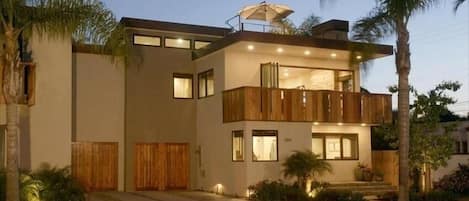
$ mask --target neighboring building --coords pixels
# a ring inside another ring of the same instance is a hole
[[[295,150],[311,150],[330,162],[335,172],[320,178],[326,181],[354,181],[353,170],[358,162],[371,165],[370,126],[391,121],[391,95],[360,93],[360,70],[358,65],[350,65],[350,48],[355,48],[353,59],[362,60],[359,49],[364,44],[347,40],[348,22],[335,20],[326,22],[313,28],[316,37],[297,36],[245,31],[233,32],[229,29],[128,18],[123,18],[121,22],[126,26],[133,41],[132,52],[139,56],[126,67],[111,62],[110,56],[95,54],[92,49],[82,45],[72,47],[71,41],[52,41],[35,39],[30,43],[35,64],[35,81],[30,88],[35,88],[29,108],[25,107],[22,135],[22,166],[26,168],[37,168],[43,161],[59,166],[72,165],[74,174],[92,190],[160,190],[176,188],[200,189],[229,194],[245,195],[248,186],[265,179],[282,179],[282,162]],[[374,44],[375,53],[371,60],[393,54],[392,46]],[[0,126],[6,122],[0,115]]]
[[[447,162],[447,167],[441,167],[435,171],[432,171],[432,181],[438,181],[444,176],[449,174],[458,168],[458,164],[469,164],[469,151],[468,147],[469,131],[469,121],[457,121],[455,122],[451,122],[441,123],[444,125],[453,124],[456,126],[454,131],[451,133],[453,137],[454,141],[454,153],[451,157]],[[444,132],[440,130],[439,132]]]

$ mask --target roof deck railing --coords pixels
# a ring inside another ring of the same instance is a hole
[[[225,24],[227,24],[232,31],[232,32],[249,31],[256,32],[269,33],[284,34],[288,34],[287,30],[284,26],[271,24],[263,23],[255,23],[251,21],[244,20],[238,15],[237,15],[227,20],[226,20]]]

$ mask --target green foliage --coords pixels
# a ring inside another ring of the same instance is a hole
[[[41,201],[40,196],[40,191],[44,189],[44,188],[41,181],[35,179],[25,172],[20,173],[20,201]],[[5,201],[6,199],[6,174],[5,170],[1,170],[0,173],[0,201]]]
[[[317,175],[321,175],[326,172],[332,172],[332,167],[327,161],[319,159],[319,156],[308,150],[303,151],[294,151],[292,155],[289,156],[283,164],[284,169],[283,171],[286,178],[292,177],[296,177],[299,185],[305,188],[307,180],[313,178]]]
[[[314,201],[365,201],[363,194],[357,193],[353,193],[352,191],[342,190],[326,190],[319,192],[313,200]]]
[[[446,175],[437,182],[435,183],[434,188],[440,190],[453,192],[455,193],[468,195],[469,193],[469,165],[467,164],[459,164],[459,166],[457,170],[448,175]]]
[[[52,168],[47,165],[42,165],[38,170],[34,171],[31,175],[34,179],[41,181],[43,185],[43,190],[40,191],[40,195],[41,199],[49,201],[58,201],[62,200],[73,201],[85,201],[84,190],[80,184],[74,180],[71,174],[70,168],[58,168],[54,167]]]
[[[275,23],[277,27],[278,26],[284,29],[283,31],[276,29],[271,29],[270,32],[273,33],[279,33],[291,35],[312,36],[312,27],[320,23],[321,19],[321,18],[313,14],[312,14],[306,18],[301,24],[301,25],[297,27],[290,19],[283,19],[280,21]]]
[[[457,201],[457,196],[453,193],[445,191],[441,191],[437,190],[438,191],[432,191],[425,193],[418,193],[414,191],[411,191],[409,196],[409,200],[412,201]],[[398,201],[398,197],[396,193],[389,193],[385,195],[380,197],[380,200],[387,201]]]
[[[248,188],[251,193],[249,200],[254,201],[310,201],[311,199],[306,193],[305,191],[300,188],[286,184],[281,181],[270,181],[266,180]]]

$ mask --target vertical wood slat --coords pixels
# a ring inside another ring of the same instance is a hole
[[[87,191],[96,191],[117,190],[118,164],[118,143],[92,142],[74,142],[72,145],[72,176],[78,180],[83,185]]]
[[[230,90],[223,92],[223,112],[224,122],[245,121],[280,121],[301,122],[348,123],[360,123],[377,124],[388,123],[392,121],[392,104],[390,95],[372,94],[332,91],[320,91],[289,89],[278,89],[254,87],[243,87],[236,89]]]
[[[135,182],[136,190],[156,190],[177,189],[188,189],[189,171],[189,155],[188,144],[184,143],[138,143],[135,147]]]

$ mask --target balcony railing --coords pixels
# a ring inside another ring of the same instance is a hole
[[[358,93],[331,91],[321,91],[290,89],[278,89],[254,87],[243,87],[225,91],[223,92],[223,122],[250,121],[272,121],[305,122],[342,123],[377,124],[388,123],[392,121],[392,114],[391,95]]]

